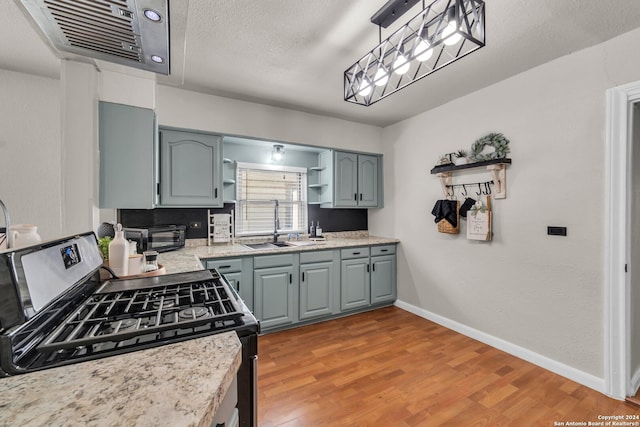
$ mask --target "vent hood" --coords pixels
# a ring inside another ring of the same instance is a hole
[[[54,47],[65,57],[70,57],[67,53],[93,58],[167,75],[169,74],[169,29],[168,0],[15,0],[21,4]]]

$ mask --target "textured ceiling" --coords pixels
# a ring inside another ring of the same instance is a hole
[[[171,0],[171,25],[172,75],[157,77],[159,83],[197,91],[384,126],[407,118],[553,59],[601,42],[640,26],[640,0],[617,0],[613,2],[598,0],[486,0],[487,46],[367,108],[343,101],[343,72],[378,43],[378,28],[369,22],[370,18],[387,0]],[[0,0],[0,68],[52,77],[59,75],[59,61],[12,0]],[[420,11],[419,4],[382,33],[383,39]]]

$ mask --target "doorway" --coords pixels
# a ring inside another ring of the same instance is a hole
[[[640,385],[640,81],[607,90],[606,150],[607,154],[606,170],[607,186],[605,256],[605,307],[605,392],[615,398],[622,399],[635,393]]]

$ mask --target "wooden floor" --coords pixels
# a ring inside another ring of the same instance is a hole
[[[259,337],[258,411],[260,427],[283,426],[393,426],[552,426],[569,421],[596,422],[599,415],[640,415],[640,408],[629,403],[618,401],[517,358],[395,307],[383,309],[282,332],[267,334]]]

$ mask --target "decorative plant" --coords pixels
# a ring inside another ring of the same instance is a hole
[[[467,157],[468,154],[466,150],[461,149],[454,153],[454,155],[458,158],[462,158]]]
[[[101,252],[105,261],[108,260],[109,245],[112,239],[110,236],[106,236],[98,239],[98,245]]]

